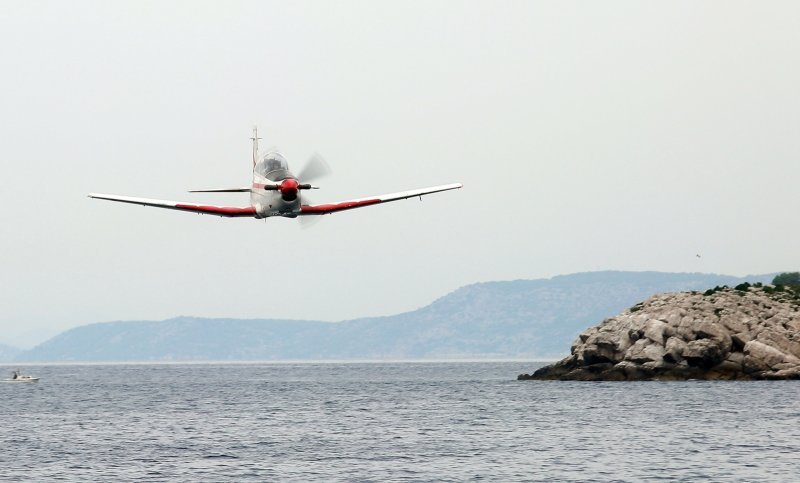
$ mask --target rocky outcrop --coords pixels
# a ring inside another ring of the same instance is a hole
[[[673,293],[657,295],[581,333],[572,346],[570,356],[558,362],[535,371],[532,375],[522,374],[517,379],[604,380],[766,379],[800,379],[800,289],[743,284],[735,288],[719,287],[704,292]]]

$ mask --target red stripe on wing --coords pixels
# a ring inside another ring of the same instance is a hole
[[[255,216],[257,210],[253,207],[224,207],[208,205],[176,204],[175,207],[177,209],[202,213],[206,213],[224,216],[229,216],[233,217],[238,216]]]
[[[318,205],[302,205],[300,212],[302,214],[323,214],[350,209],[381,203],[381,199],[368,199],[370,200],[354,201],[349,201],[337,203]]]

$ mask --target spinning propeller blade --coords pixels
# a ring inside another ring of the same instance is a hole
[[[327,162],[317,152],[311,156],[304,167],[298,175],[298,179],[303,183],[308,183],[328,175],[332,172]]]
[[[321,216],[299,216],[298,218],[300,225],[301,229],[305,230],[311,227],[320,221],[321,218],[324,218]],[[309,205],[313,205],[315,204],[305,192],[302,196],[302,204]]]

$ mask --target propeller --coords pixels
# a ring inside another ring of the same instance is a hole
[[[319,153],[314,153],[309,159],[298,175],[298,179],[303,183],[308,183],[331,174],[332,171],[329,165]],[[311,216],[300,216],[299,219],[301,229],[308,229],[320,221],[323,215],[313,215]],[[302,194],[303,204],[309,205],[313,205],[314,203],[307,194]]]
[[[305,191],[319,188],[312,185],[311,182],[331,174],[332,170],[328,164],[320,154],[314,153],[308,160],[305,165],[300,171],[296,178],[287,178],[277,183],[267,185],[262,189],[273,191],[279,191],[283,199],[287,201],[294,201],[299,195],[301,190]],[[319,216],[300,216],[300,223],[303,228],[307,228],[317,222]],[[306,194],[302,194],[303,204],[313,205]]]
[[[309,159],[298,175],[298,179],[303,183],[308,183],[328,175],[332,172],[331,168],[321,155],[315,152]]]
[[[277,183],[265,185],[262,189],[276,191],[280,191],[284,200],[289,201],[295,200],[300,190],[318,189],[318,186],[313,186],[310,182],[330,174],[332,171],[326,161],[317,152],[309,158],[309,159],[296,178],[287,178]]]
[[[305,216],[299,216],[298,218],[301,229],[305,230],[317,224],[325,215],[307,215]],[[308,197],[304,196],[308,204],[313,204],[310,202],[308,202]]]

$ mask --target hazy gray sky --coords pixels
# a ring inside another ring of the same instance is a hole
[[[800,173],[800,4],[796,2],[534,2],[6,2],[0,15],[0,157],[2,161],[0,281],[0,342],[29,346],[71,326],[106,320],[167,318],[178,315],[255,318],[268,317],[335,320],[413,310],[462,285],[479,281],[540,277],[600,269],[716,272],[741,275],[798,268],[797,184]],[[320,151],[335,169],[313,198],[322,202],[461,181],[463,190],[332,215],[305,231],[293,220],[225,219],[87,199],[88,191],[177,200],[247,205],[247,195],[186,194],[186,189],[247,185],[251,179],[249,129],[257,122],[266,146],[277,145],[297,171],[312,152]]]

